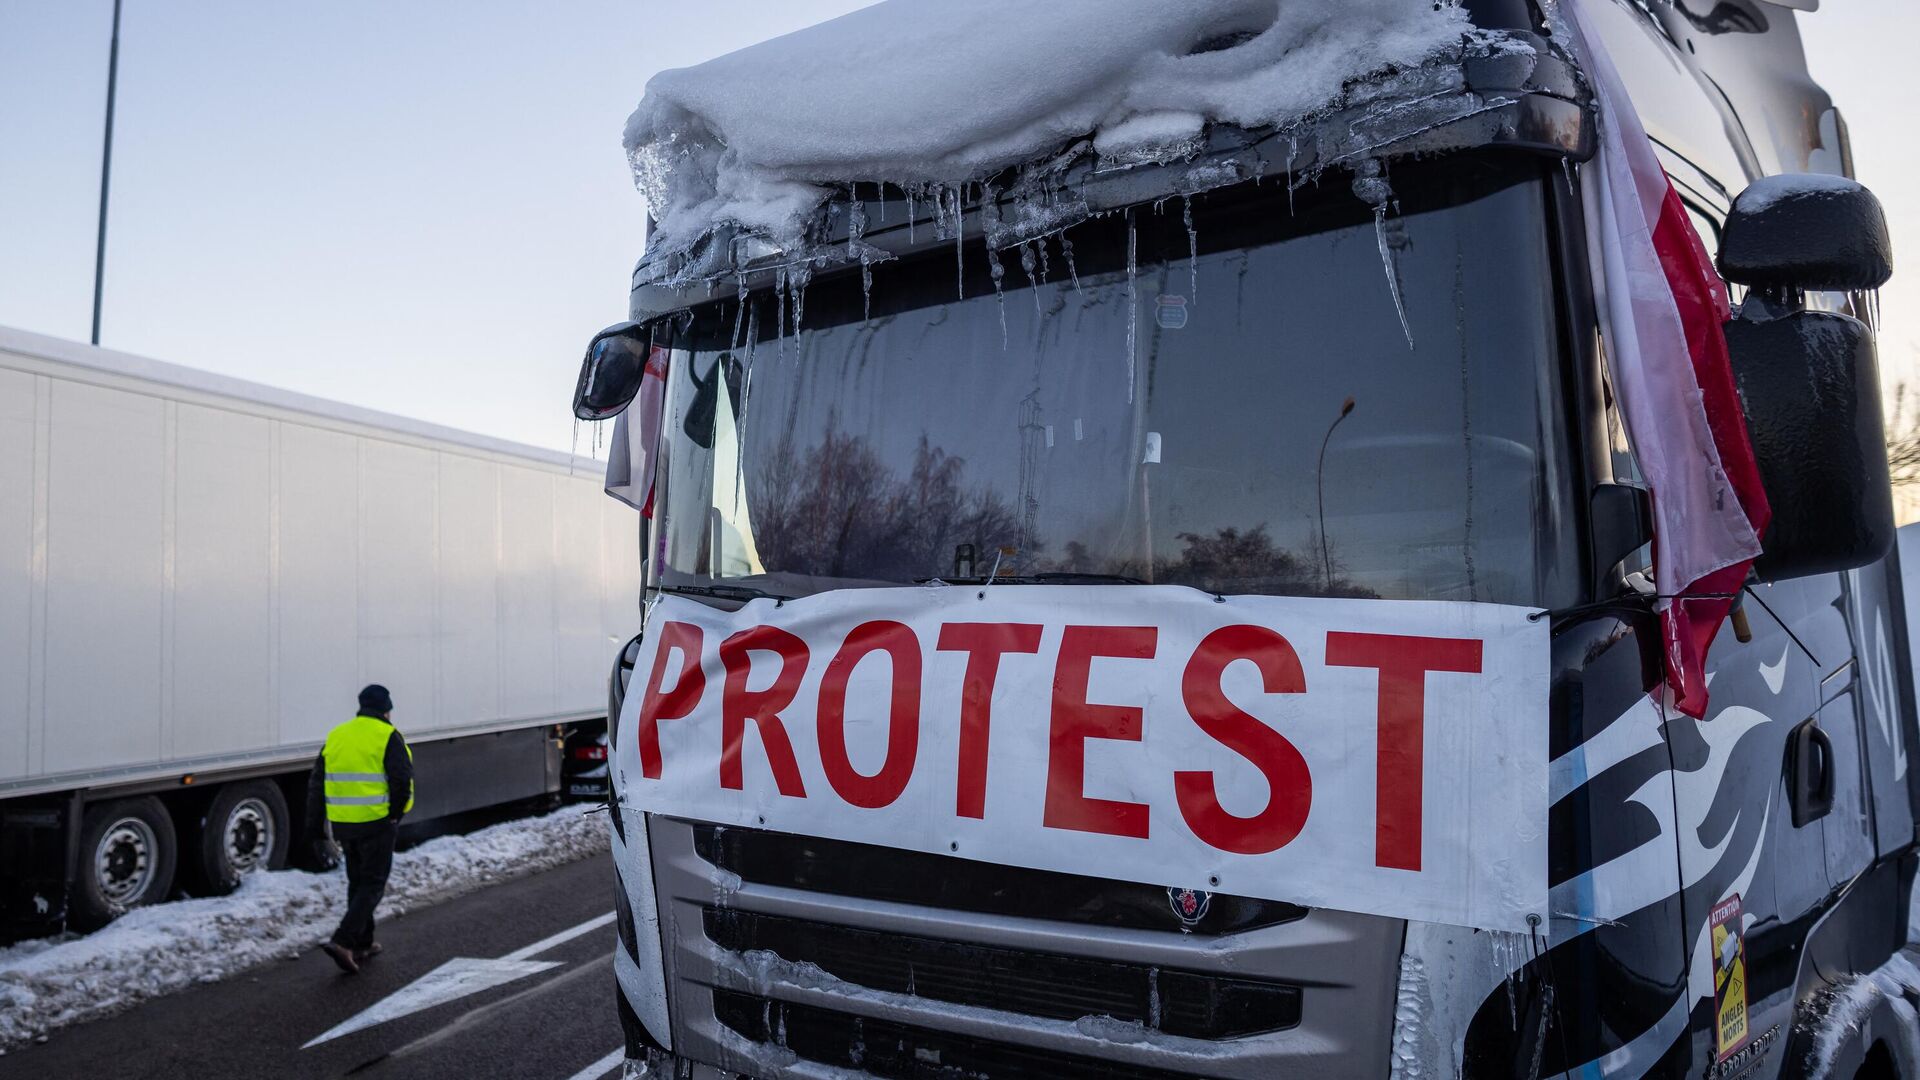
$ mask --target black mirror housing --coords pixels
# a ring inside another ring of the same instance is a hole
[[[1738,196],[1726,221],[1720,247],[1719,268],[1725,280],[1760,290],[1856,291],[1880,288],[1892,275],[1891,243],[1882,206],[1869,189],[1846,177],[1821,174],[1786,174],[1757,180]]]
[[[1760,297],[1749,299],[1725,329],[1734,372],[1772,515],[1754,571],[1764,581],[1778,581],[1858,568],[1885,558],[1896,539],[1876,354],[1871,329],[1849,316],[1816,311],[1782,312]]]
[[[646,324],[624,323],[608,328],[596,336],[588,348],[574,395],[574,414],[579,420],[598,421],[612,418],[624,411],[638,393],[652,346],[651,328]]]

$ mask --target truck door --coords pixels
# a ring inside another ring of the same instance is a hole
[[[1889,628],[1885,564],[1860,571],[1808,579],[1802,586],[1816,591],[1804,622],[1795,628],[1820,664],[1818,731],[1802,730],[1788,748],[1790,769],[1799,753],[1808,758],[1797,779],[1808,787],[1793,792],[1801,819],[1817,819],[1823,840],[1823,883],[1829,893],[1848,885],[1871,865],[1877,855],[1875,789],[1904,790],[1904,742],[1894,724],[1892,649],[1876,650],[1875,640],[1888,641]]]
[[[1860,713],[1860,695],[1856,690],[1854,665],[1849,664],[1822,683],[1823,696],[1827,698],[1820,711],[1819,726],[1831,753],[1831,780],[1818,774],[1809,778],[1816,786],[1815,797],[1825,796],[1824,816],[1820,820],[1824,849],[1825,882],[1830,890],[1845,886],[1869,866],[1874,854],[1873,824],[1869,804]]]
[[[1797,957],[1807,929],[1803,920],[1830,892],[1823,820],[1793,820],[1794,791],[1816,762],[1792,759],[1791,747],[1813,743],[1823,718],[1821,686],[1825,673],[1792,638],[1807,639],[1819,612],[1833,612],[1837,578],[1826,577],[1757,588],[1778,621],[1753,601],[1746,603],[1753,639],[1742,644],[1729,627],[1718,636],[1709,659],[1711,706],[1702,722],[1671,713],[1666,726],[1675,761],[1675,803],[1693,1002],[1693,1062],[1709,1064],[1739,1051],[1758,1038],[1777,1048],[1792,1025]],[[1842,692],[1834,707],[1844,709],[1852,698]],[[1763,1066],[1756,1076],[1772,1075],[1774,1066]]]
[[[1875,855],[1886,855],[1910,845],[1914,835],[1914,817],[1907,784],[1909,731],[1902,717],[1912,714],[1903,704],[1900,666],[1909,655],[1901,620],[1895,616],[1903,600],[1896,586],[1903,555],[1897,553],[1881,563],[1846,574],[1848,625],[1855,665],[1854,695],[1857,700],[1867,802],[1871,813]],[[1908,530],[1902,530],[1902,544],[1910,543]]]

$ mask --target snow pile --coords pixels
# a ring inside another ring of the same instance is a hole
[[[248,875],[233,895],[140,907],[91,936],[24,943],[0,950],[0,1051],[68,1025],[96,1019],[196,983],[218,981],[271,959],[292,957],[312,949],[331,933],[345,905],[344,871],[316,875],[292,870]],[[380,917],[392,917],[495,884],[565,864],[609,849],[607,819],[570,810],[491,827],[465,836],[440,837],[396,856]]]
[[[1453,0],[1118,0],[889,0],[826,23],[689,68],[657,74],[625,130],[625,146],[658,223],[654,247],[683,252],[716,227],[734,225],[788,246],[836,187],[855,182],[950,185],[1051,156],[1079,140],[1090,140],[1104,160],[1125,164],[1190,157],[1209,124],[1272,129],[1339,107],[1356,82],[1420,65],[1459,45],[1474,29]]]
[[[1427,1080],[1427,1064],[1435,1058],[1431,1026],[1426,1022],[1432,1011],[1430,980],[1423,960],[1409,952],[1402,955],[1394,1014],[1395,1022],[1391,1052],[1390,1080]]]
[[[1817,1080],[1830,1076],[1835,1060],[1877,1005],[1885,1001],[1899,1022],[1892,1034],[1904,1041],[1908,1059],[1920,1056],[1920,1018],[1909,999],[1920,994],[1920,970],[1907,952],[1900,952],[1891,957],[1880,969],[1842,983],[1825,993],[1814,1005],[1813,1042],[1805,1075]]]

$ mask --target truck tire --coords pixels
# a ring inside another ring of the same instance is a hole
[[[198,833],[195,855],[194,875],[206,895],[222,895],[232,892],[246,874],[259,869],[281,869],[286,865],[291,829],[287,804],[278,786],[271,781],[256,780],[227,784],[218,791],[208,807]]]
[[[73,928],[85,931],[99,928],[133,907],[165,900],[172,889],[176,864],[176,834],[169,814],[158,799],[150,796],[96,804],[85,811],[80,840],[77,879],[73,884],[68,921]]]

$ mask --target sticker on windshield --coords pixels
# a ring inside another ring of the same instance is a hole
[[[1188,325],[1188,302],[1186,297],[1178,295],[1160,295],[1156,302],[1156,323],[1160,328],[1168,330],[1182,330]]]

